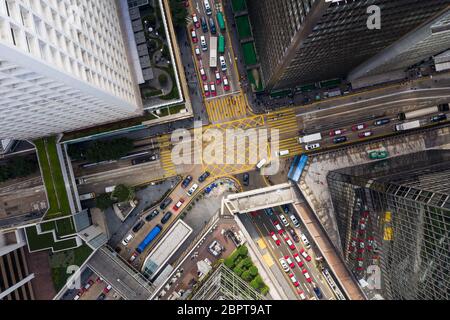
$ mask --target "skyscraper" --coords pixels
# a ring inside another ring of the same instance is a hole
[[[450,212],[450,150],[430,150],[330,172],[327,178],[336,218],[344,261],[359,279],[367,279],[374,266],[379,266],[381,273],[379,292],[386,299],[439,299],[448,300],[450,296]]]
[[[450,0],[361,0],[339,1],[313,0],[248,0],[248,8],[257,50],[265,84],[267,90],[283,88],[346,76],[350,71],[422,24],[442,13],[450,5]],[[370,5],[378,5],[381,11],[381,29],[369,29],[366,24],[369,17],[367,10]]]
[[[129,63],[117,5],[115,0],[88,0],[76,1],[64,0],[57,1],[43,0],[28,1],[22,0],[0,0],[0,138],[33,138],[91,126],[137,115],[141,113],[142,104]]]

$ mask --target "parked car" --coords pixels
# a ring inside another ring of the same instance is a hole
[[[178,202],[174,205],[172,209],[175,211],[176,211],[181,207],[184,202],[184,199],[182,198],[180,198]]]
[[[295,253],[293,256],[297,263],[299,267],[302,267],[304,264],[300,257],[298,253]]]
[[[103,290],[103,293],[107,294],[108,293],[109,293],[112,288],[112,286],[108,284]]]
[[[128,261],[130,262],[130,263],[134,261],[138,255],[138,253],[136,252],[134,252],[131,257],[130,257]]]
[[[194,12],[194,14],[192,14],[192,20],[195,27],[195,28],[199,28],[200,26],[200,21],[199,21],[197,16]]]
[[[125,246],[127,246],[129,242],[133,239],[133,235],[131,234],[127,234],[129,235],[122,240],[122,244]]]
[[[362,124],[353,125],[352,127],[352,131],[356,131],[365,129],[368,126],[364,123],[360,123]]]
[[[433,122],[437,122],[447,120],[447,115],[445,114],[437,114],[439,115],[435,115],[430,118],[430,121]]]
[[[205,181],[210,175],[211,174],[207,171],[205,171],[198,179],[199,182],[201,183]]]
[[[298,243],[300,240],[297,234],[294,229],[290,228],[289,227],[289,232],[292,237],[294,241],[294,242]]]
[[[207,33],[208,31],[208,25],[205,17],[202,16],[200,20],[201,20],[201,25],[203,33]]]
[[[171,218],[172,214],[173,213],[169,211],[167,212],[166,212],[161,220],[161,223],[164,224]]]
[[[199,185],[195,183],[194,183],[190,189],[188,190],[187,194],[188,196],[192,196],[197,189]]]
[[[173,199],[169,197],[167,197],[160,205],[160,209],[163,210],[166,208],[172,203]]]
[[[307,238],[305,234],[301,233],[301,238],[305,246],[305,247],[309,249],[311,246],[308,239]]]
[[[159,214],[159,211],[156,209],[154,210],[149,214],[145,217],[145,219],[148,223],[150,221]]]
[[[274,220],[273,223],[273,224],[275,227],[278,233],[279,234],[281,235],[284,231],[281,227],[278,220]]]
[[[245,186],[249,186],[249,175],[248,173],[244,173],[243,178],[243,185]]]
[[[202,51],[207,51],[208,49],[208,48],[205,36],[202,35],[200,38],[200,43]]]
[[[285,227],[289,227],[289,223],[286,218],[283,214],[280,214],[279,217],[282,223]]]
[[[195,30],[192,28],[191,31],[191,35],[193,43],[197,43],[198,41],[197,35]]]
[[[295,265],[291,258],[290,258],[287,254],[284,258],[291,269],[292,269],[296,266]]]
[[[201,52],[199,47],[197,46],[196,45],[194,51],[196,56],[198,60],[201,60]]]
[[[228,79],[226,76],[223,76],[222,80],[223,84],[223,87],[224,91],[229,91],[230,89],[230,87]]]
[[[301,250],[299,251],[301,255],[305,258],[305,260],[309,262],[310,260],[311,262],[311,258],[306,251],[302,248],[303,249],[299,249]]]
[[[282,268],[284,272],[289,272],[290,270],[288,265],[286,261],[282,258],[280,258],[279,261]]]
[[[287,206],[286,204],[282,206],[283,210],[285,214],[290,214],[290,210],[288,204]]]
[[[222,73],[223,72],[226,72],[227,68],[227,67],[224,56],[219,56],[219,60],[221,68]]]
[[[188,175],[183,181],[181,186],[183,187],[181,188],[187,188],[191,182],[193,178],[191,175]]]
[[[210,82],[210,87],[211,95],[215,97],[217,94],[215,87],[215,86],[214,82]]]
[[[301,299],[302,300],[306,300],[307,298],[303,290],[298,290],[298,292],[297,292],[299,295]]]
[[[290,218],[295,227],[298,227],[296,228],[300,227],[300,225],[297,219],[294,214],[289,215]]]
[[[293,273],[292,273],[290,274],[289,275],[289,276],[295,287],[298,287],[299,285],[299,283],[295,277]]]
[[[213,17],[210,17],[209,19],[209,23],[211,34],[213,34],[213,35],[217,33],[217,31],[215,23]]]
[[[312,282],[312,280],[309,274],[306,269],[303,269],[302,272],[305,277],[307,282],[310,283]]]
[[[145,222],[141,220],[141,221],[138,222],[132,229],[133,232],[136,233],[142,228]]]
[[[292,241],[291,240],[288,236],[285,236],[284,239],[286,243],[291,250],[295,250],[296,248]]]

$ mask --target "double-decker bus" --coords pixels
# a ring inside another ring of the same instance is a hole
[[[219,35],[218,40],[218,51],[221,55],[222,54],[225,52],[225,39],[223,35]]]
[[[216,15],[219,27],[220,30],[223,31],[225,30],[225,24],[223,16],[224,15],[220,12],[218,12],[217,15]]]

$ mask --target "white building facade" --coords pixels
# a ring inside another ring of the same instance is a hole
[[[138,115],[142,113],[142,103],[130,62],[116,2],[115,0],[0,0],[0,138],[29,139],[79,129]]]

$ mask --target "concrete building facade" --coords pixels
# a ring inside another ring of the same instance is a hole
[[[69,0],[54,1],[46,0],[27,1],[23,0],[0,0],[0,138],[28,139],[96,125],[138,115],[142,113],[142,104],[130,62],[116,0],[82,0],[77,2]]]

